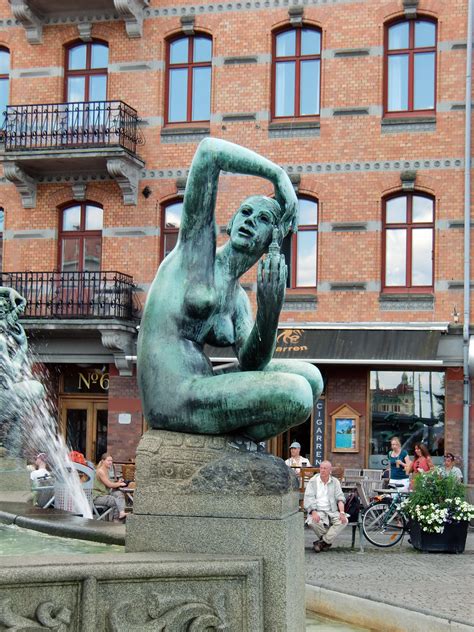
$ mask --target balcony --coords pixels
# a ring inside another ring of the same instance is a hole
[[[130,356],[135,355],[136,328],[139,316],[135,296],[135,285],[131,276],[116,271],[85,272],[0,272],[0,286],[11,287],[20,293],[27,301],[25,313],[20,318],[34,348],[35,356],[42,362],[93,362],[114,362],[122,375],[131,375],[132,369]]]
[[[20,22],[25,29],[27,40],[32,44],[42,44],[43,27],[48,26],[77,24],[79,37],[87,41],[91,36],[92,23],[103,22],[123,20],[129,38],[141,38],[143,29],[143,21],[145,10],[149,5],[150,0],[82,0],[78,2],[74,0],[9,0],[13,16]]]
[[[114,179],[122,190],[124,204],[136,204],[139,178],[145,163],[137,156],[137,145],[140,141],[137,111],[121,101],[94,101],[47,104],[10,105],[6,108],[4,130],[4,151],[0,158],[3,162],[5,177],[16,185],[25,208],[35,208],[38,183],[69,181],[73,186],[73,197],[78,200],[85,199],[86,181],[91,178]]]
[[[26,299],[27,307],[21,319],[106,319],[133,320],[135,316],[134,311],[133,294],[135,286],[131,277],[121,272],[0,272],[0,286],[12,287]]]

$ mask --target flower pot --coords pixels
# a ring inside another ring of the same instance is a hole
[[[409,525],[410,537],[411,543],[415,549],[425,552],[452,553],[460,553],[464,552],[467,535],[468,521],[455,522],[450,524],[446,524],[443,533],[429,533],[422,530],[418,522],[412,520]]]

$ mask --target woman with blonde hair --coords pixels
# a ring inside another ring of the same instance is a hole
[[[117,481],[112,481],[109,476],[109,471],[113,464],[113,458],[109,453],[103,454],[99,463],[96,468],[96,473],[93,490],[93,501],[96,506],[111,508],[113,509],[112,518],[115,521],[120,521],[126,518],[125,505],[125,497],[119,489],[127,485],[122,478]]]
[[[403,491],[408,490],[409,482],[409,476],[405,469],[410,466],[410,459],[407,451],[402,448],[399,437],[394,436],[391,440],[391,450],[388,455],[390,467],[390,478],[389,483],[399,488]]]

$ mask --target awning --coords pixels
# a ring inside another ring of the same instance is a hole
[[[441,335],[440,330],[418,330],[320,329],[279,329],[274,359],[300,359],[325,364],[361,364],[438,365],[444,362],[438,358],[438,348]],[[235,359],[235,355],[231,347],[221,348],[207,346],[205,350],[208,356],[214,361]]]

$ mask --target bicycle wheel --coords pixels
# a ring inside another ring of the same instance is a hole
[[[406,528],[406,521],[402,514],[397,510],[391,501],[385,500],[381,500],[371,504],[364,513],[362,519],[362,524],[363,534],[369,542],[379,547],[389,547],[398,543],[401,539]]]

